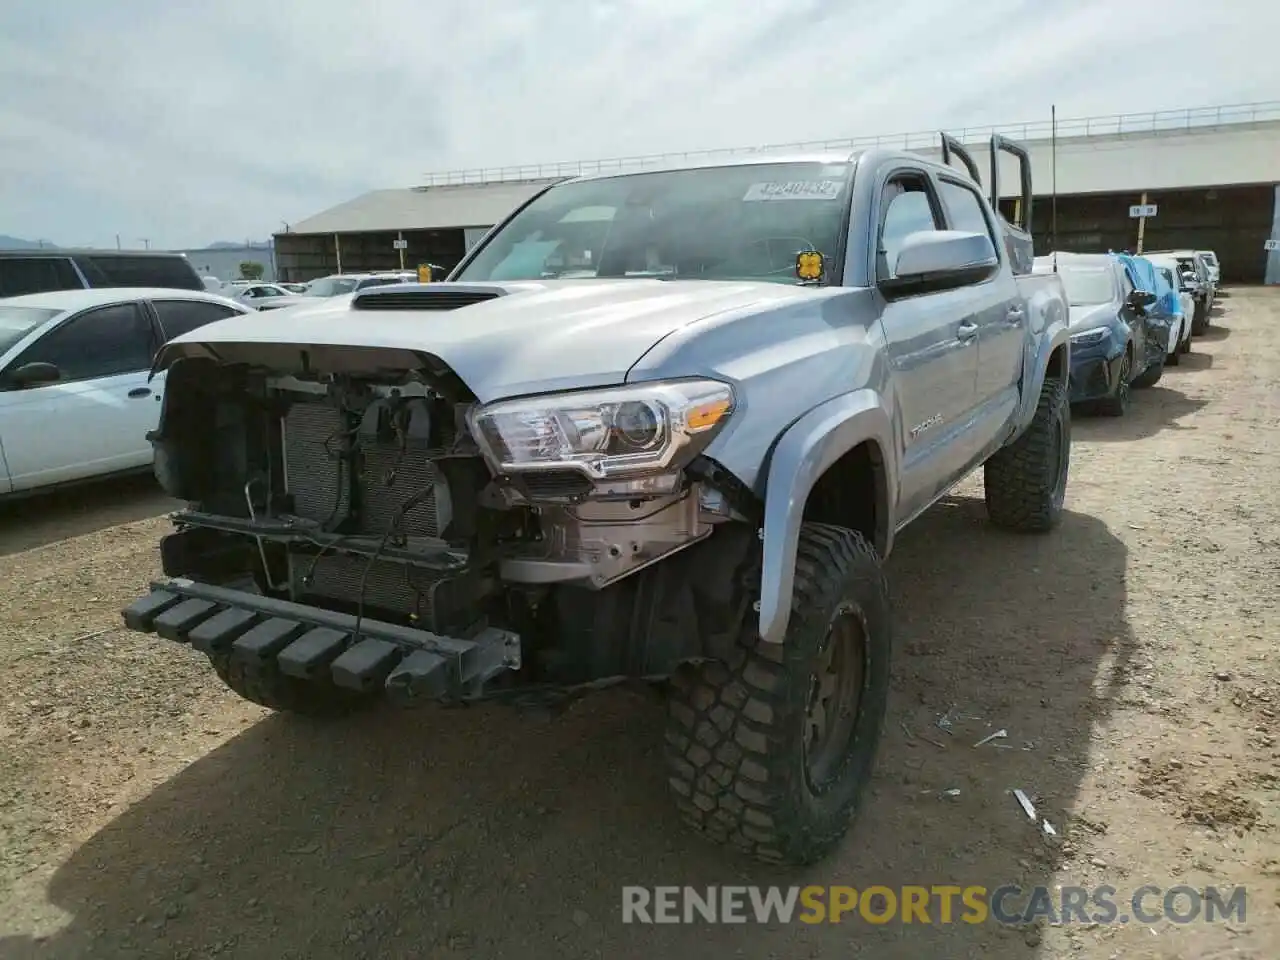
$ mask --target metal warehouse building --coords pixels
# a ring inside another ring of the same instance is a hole
[[[1056,178],[1057,249],[1087,251],[1137,248],[1140,206],[1150,214],[1142,220],[1144,249],[1192,248],[1216,250],[1227,282],[1280,283],[1280,250],[1266,249],[1280,239],[1280,102],[1263,103],[1056,121],[947,131],[971,148],[989,183],[989,137],[995,132],[1021,141],[1032,150],[1035,194],[1033,221],[1039,254],[1053,245],[1051,192]],[[938,157],[939,134],[932,132],[523,167],[468,170],[428,175],[418,188],[376,190],[303,221],[275,237],[278,278],[303,281],[330,273],[395,268],[429,262],[452,268],[488,228],[549,183],[575,175],[637,170],[668,164],[800,152],[853,152],[875,146],[899,147]],[[1015,163],[1001,164],[1001,193],[1011,199],[1017,191]]]

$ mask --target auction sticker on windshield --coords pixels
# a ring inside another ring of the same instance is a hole
[[[743,198],[743,202],[779,200],[818,200],[827,201],[839,199],[843,182],[836,180],[815,180],[813,181],[769,182],[754,183],[750,186]]]

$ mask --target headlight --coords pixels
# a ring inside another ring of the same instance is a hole
[[[491,461],[503,472],[561,469],[576,469],[596,479],[662,470],[689,459],[708,444],[733,411],[735,400],[731,386],[711,379],[655,382],[497,402],[473,409],[470,417],[472,434]]]
[[[1106,339],[1109,334],[1109,329],[1104,327],[1086,330],[1071,335],[1071,341],[1074,346],[1087,346],[1096,345]]]

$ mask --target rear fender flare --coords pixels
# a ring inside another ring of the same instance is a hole
[[[880,447],[883,471],[882,500],[877,506],[877,549],[887,556],[895,526],[890,507],[896,497],[898,465],[893,436],[893,417],[883,398],[874,391],[866,388],[833,398],[810,411],[787,428],[775,445],[769,462],[765,495],[759,612],[759,636],[767,642],[781,643],[786,635],[791,609],[795,565],[802,519],[807,498],[818,478],[844,454],[862,442],[871,441]]]
[[[1064,348],[1063,369],[1068,379],[1070,375],[1070,335],[1064,326],[1038,339],[1037,348],[1030,356],[1019,406],[1019,415],[1017,419],[1017,435],[1026,429],[1034,418],[1052,354],[1060,347]]]

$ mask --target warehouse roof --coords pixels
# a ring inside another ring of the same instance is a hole
[[[290,234],[316,234],[435,229],[454,229],[467,226],[488,227],[499,221],[554,179],[530,181],[375,190],[291,225]]]

